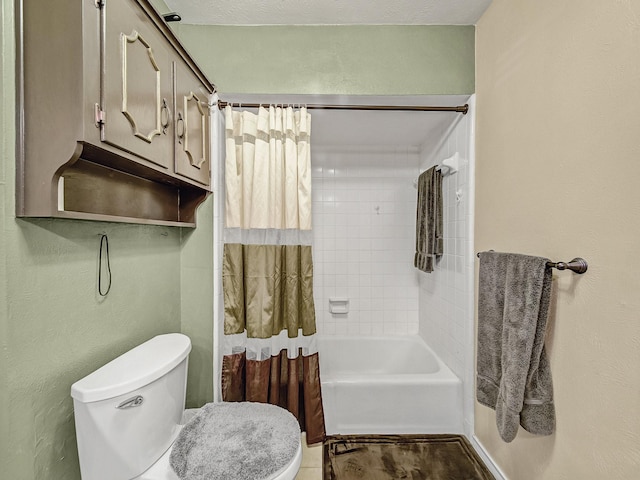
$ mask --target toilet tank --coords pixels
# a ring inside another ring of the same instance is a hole
[[[190,339],[185,335],[175,333],[157,336],[123,354],[72,385],[71,394],[73,398],[78,449],[82,480],[99,480],[130,479],[139,475],[151,466],[171,445],[180,431],[180,424],[185,404],[188,355],[191,349]]]

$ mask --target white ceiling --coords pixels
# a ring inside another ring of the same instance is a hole
[[[237,25],[338,25],[342,24],[405,25],[474,25],[490,4],[492,0],[303,0],[164,0],[168,7],[181,15],[183,23],[192,24]]]

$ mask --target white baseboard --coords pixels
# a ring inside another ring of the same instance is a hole
[[[474,448],[481,458],[489,470],[494,476],[496,480],[508,480],[507,476],[502,471],[496,464],[477,437],[476,435],[471,435],[471,443]]]

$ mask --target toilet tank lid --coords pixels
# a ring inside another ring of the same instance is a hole
[[[111,398],[134,391],[150,383],[166,374],[183,361],[188,355],[191,349],[191,343],[189,337],[178,333],[170,333],[156,336],[120,356],[73,384],[71,388],[71,396],[76,400],[83,403],[94,402]]]

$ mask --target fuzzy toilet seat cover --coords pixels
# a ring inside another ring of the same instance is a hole
[[[170,458],[170,465],[181,480],[254,480],[267,478],[284,469],[295,457],[300,440],[300,429],[297,419],[285,409],[269,404],[246,402],[207,403],[187,422],[174,443]]]

